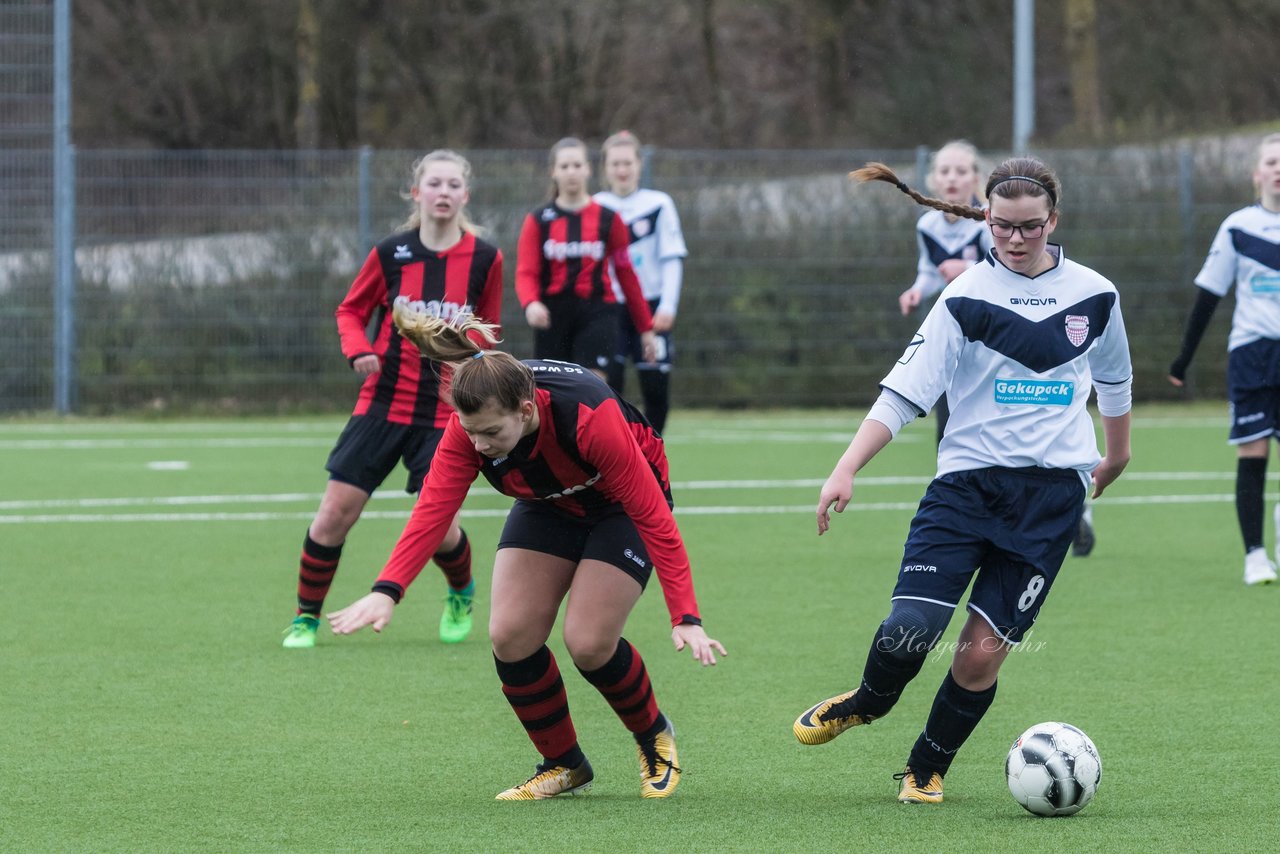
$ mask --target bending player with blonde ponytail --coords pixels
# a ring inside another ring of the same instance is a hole
[[[379,632],[390,623],[396,606],[444,535],[479,473],[497,490],[516,499],[504,526],[494,564],[489,632],[501,688],[542,759],[531,778],[496,795],[501,800],[531,800],[581,792],[595,776],[578,742],[558,664],[546,644],[565,599],[564,645],[581,675],[599,690],[634,737],[640,763],[641,797],[663,798],[675,791],[681,775],[670,718],[659,709],[641,654],[621,633],[652,572],[657,574],[670,616],[675,650],[689,649],[695,662],[711,666],[726,650],[702,629],[688,557],[673,516],[667,460],[662,441],[643,416],[589,369],[565,362],[514,359],[510,354],[481,348],[497,339],[495,328],[472,317],[438,318],[399,306],[393,316],[401,334],[426,357],[451,365],[451,415],[416,507],[370,594],[328,617],[336,634],[348,634],[368,625]]]

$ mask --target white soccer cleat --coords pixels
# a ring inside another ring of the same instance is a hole
[[[1244,583],[1249,586],[1274,583],[1277,579],[1276,567],[1269,558],[1264,548],[1255,548],[1246,555],[1243,576]]]

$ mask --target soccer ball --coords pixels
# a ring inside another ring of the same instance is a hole
[[[1011,747],[1005,765],[1008,786],[1016,801],[1031,813],[1042,816],[1065,816],[1074,814],[1085,807],[1094,796],[1101,777],[1101,762],[1096,747],[1087,735],[1076,727],[1060,722],[1044,722],[1031,727],[1021,734]]]

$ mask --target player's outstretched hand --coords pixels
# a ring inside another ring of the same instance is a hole
[[[391,597],[379,592],[372,592],[344,608],[326,615],[335,634],[341,635],[350,634],[366,626],[372,626],[375,632],[379,632],[392,620],[395,604]]]
[[[909,288],[900,294],[898,300],[901,313],[904,317],[909,315],[920,303],[921,299],[920,292],[914,288]]]
[[[830,528],[830,513],[833,503],[835,512],[842,513],[852,499],[853,482],[852,478],[839,472],[833,472],[822,488],[817,508],[817,525],[819,537]]]
[[[704,665],[714,665],[718,662],[713,651],[718,651],[721,656],[727,656],[727,652],[720,642],[707,636],[703,628],[699,625],[685,624],[679,624],[672,629],[672,639],[677,652],[683,651],[688,645],[694,660]]]
[[[529,326],[535,329],[549,329],[551,322],[551,316],[548,308],[540,301],[535,300],[529,303],[525,309],[526,320]]]
[[[1105,456],[1092,473],[1093,490],[1090,496],[1095,499],[1101,496],[1106,488],[1120,476],[1129,462],[1128,458],[1121,460],[1114,460]]]
[[[643,358],[645,363],[650,364],[657,362],[658,358],[658,348],[656,334],[651,330],[640,335],[640,340]]]

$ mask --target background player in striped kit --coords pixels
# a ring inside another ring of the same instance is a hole
[[[938,293],[960,274],[983,258],[992,247],[990,233],[985,223],[940,210],[929,210],[921,215],[916,224],[918,259],[916,280],[897,298],[903,316],[907,316],[924,301]],[[947,202],[982,207],[985,203],[981,195],[984,182],[977,149],[965,140],[955,140],[945,144],[933,154],[925,186],[937,196]],[[949,412],[946,395],[942,395],[934,408],[937,442],[941,441]]]
[[[985,214],[996,246],[986,259],[954,280],[924,320],[908,348],[881,384],[882,392],[820,492],[816,515],[819,535],[829,530],[831,506],[842,513],[852,498],[854,477],[909,421],[926,413],[940,394],[949,393],[953,405],[947,431],[939,446],[938,473],[925,492],[908,534],[888,617],[876,630],[858,688],[815,704],[797,719],[792,731],[803,744],[824,744],[853,726],[872,722],[890,711],[942,634],[972,579],[968,615],[949,669],[903,772],[900,802],[941,803],[943,776],[995,697],[997,673],[1011,649],[1030,629],[1062,564],[1077,524],[1086,483],[1098,497],[1128,464],[1132,371],[1118,295],[1110,281],[1065,257],[1061,247],[1047,243],[1058,222],[1061,187],[1053,171],[1034,158],[1012,158],[995,169],[985,186],[990,205]],[[985,212],[920,196],[882,164],[871,164],[853,177],[889,181],[922,204],[977,219]],[[1087,403],[1091,384],[1097,390],[1106,454],[1100,458]]]
[[[335,633],[346,634],[369,624],[379,632],[392,618],[394,606],[440,541],[478,473],[501,493],[517,498],[505,523],[494,566],[490,636],[503,692],[543,759],[532,778],[497,795],[499,800],[532,800],[583,791],[594,775],[578,743],[558,665],[546,644],[562,601],[566,599],[563,634],[566,647],[584,678],[599,690],[635,738],[640,761],[642,797],[670,796],[681,779],[672,725],[660,711],[640,654],[620,633],[652,570],[656,569],[671,618],[675,650],[689,647],[696,662],[712,665],[725,650],[701,628],[687,555],[673,516],[663,441],[641,415],[588,369],[564,362],[518,361],[507,353],[482,351],[465,333],[491,331],[470,317],[457,324],[397,306],[396,322],[431,358],[457,363],[450,392],[457,412],[448,425],[420,499],[372,593],[329,617]]]
[[[1228,388],[1231,418],[1229,442],[1237,446],[1236,510],[1246,555],[1243,575],[1245,585],[1266,584],[1277,580],[1276,568],[1264,549],[1265,483],[1271,437],[1280,435],[1280,134],[1270,134],[1261,141],[1253,177],[1260,201],[1229,215],[1220,226],[1204,264],[1195,281],[1200,290],[1187,322],[1182,349],[1169,368],[1169,380],[1176,386],[1183,386],[1189,364],[1221,298],[1236,284],[1236,302],[1228,344]],[[1280,504],[1275,509],[1278,561],[1280,557]]]
[[[627,360],[635,363],[646,418],[659,433],[663,432],[670,407],[670,377],[674,354],[672,336],[682,284],[683,260],[687,253],[677,210],[670,196],[660,191],[639,187],[643,165],[640,141],[630,131],[622,131],[607,138],[602,146],[602,165],[609,190],[595,194],[595,201],[621,214],[629,232],[630,258],[653,316],[653,329],[656,335],[657,355],[654,361],[645,360],[636,328],[626,313],[619,312],[618,348],[609,371],[609,384],[620,394],[624,393]]]
[[[414,163],[410,194],[412,209],[409,219],[392,235],[373,247],[336,314],[342,350],[355,372],[364,378],[354,411],[325,464],[330,476],[318,511],[305,536],[299,567],[297,614],[283,641],[286,648],[313,648],[322,607],[336,571],[345,539],[370,498],[402,458],[409,473],[405,491],[416,493],[421,486],[451,411],[441,392],[446,379],[443,366],[425,360],[392,326],[392,308],[401,301],[420,305],[423,310],[448,318],[469,314],[494,323],[500,318],[502,290],[502,256],[497,248],[477,237],[466,214],[471,172],[469,161],[451,150],[435,150]],[[469,541],[455,518],[433,556],[449,584],[439,635],[443,642],[461,642],[470,631],[474,588]],[[375,312],[383,312],[374,342],[369,342],[366,329]]]
[[[535,357],[584,364],[604,379],[617,349],[616,297],[609,268],[616,277],[634,327],[640,333],[645,360],[652,361],[657,356],[653,320],[628,256],[628,232],[620,215],[594,201],[587,190],[591,173],[587,148],[583,141],[570,137],[559,140],[551,149],[552,200],[531,212],[523,223],[517,250],[516,293],[534,333]]]

